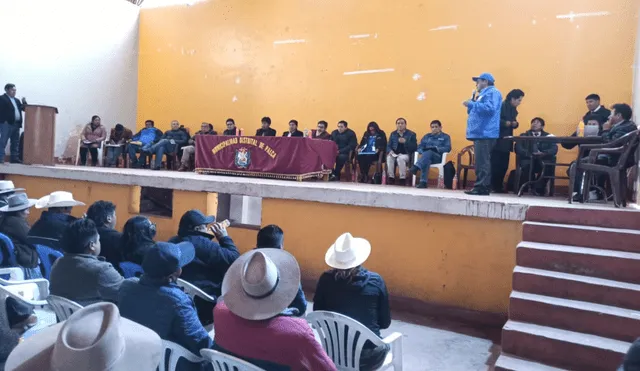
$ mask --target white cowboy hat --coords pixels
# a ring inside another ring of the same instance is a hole
[[[18,193],[8,197],[6,201],[7,201],[7,205],[0,208],[0,212],[8,212],[19,211],[27,209],[32,207],[36,204],[37,200],[33,199],[29,199],[26,194],[22,193]]]
[[[248,252],[238,258],[230,267],[224,277],[222,285],[222,299],[231,312],[242,318],[250,320],[262,320],[272,318],[287,308],[296,296],[300,283],[300,270],[295,257],[286,251],[279,249],[261,249]]]
[[[32,370],[47,371],[80,370],[123,371],[127,370],[144,371],[155,371],[159,364],[163,353],[162,340],[155,332],[139,324],[121,317],[115,304],[102,302],[87,306],[77,311],[65,321],[49,327],[20,343],[9,356],[5,365],[5,371],[27,371]]]
[[[350,269],[358,266],[365,262],[369,256],[371,251],[371,245],[366,239],[360,238],[355,238],[349,233],[344,233],[343,235],[339,236],[333,245],[328,250],[325,256],[325,260],[326,264],[335,269]]]
[[[3,194],[11,192],[15,192],[24,191],[24,189],[22,188],[15,188],[14,183],[11,181],[4,180],[0,181],[0,194]]]
[[[81,202],[74,200],[72,193],[63,191],[58,191],[50,193],[52,194],[43,197],[38,200],[35,205],[37,209],[59,207],[67,207],[84,206],[85,204]]]

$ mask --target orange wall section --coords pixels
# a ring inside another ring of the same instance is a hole
[[[640,0],[563,0],[517,1],[419,0],[387,1],[331,0],[312,2],[281,0],[254,2],[235,0],[215,0],[192,5],[142,10],[140,28],[138,127],[148,118],[154,119],[163,131],[174,118],[196,131],[201,121],[211,121],[220,133],[227,117],[231,117],[250,134],[258,128],[262,116],[270,116],[279,133],[286,129],[289,118],[300,120],[300,129],[313,127],[319,119],[327,120],[332,130],[339,119],[346,119],[360,137],[369,121],[377,121],[387,133],[394,129],[394,120],[400,116],[407,117],[410,128],[421,136],[427,132],[429,120],[440,119],[453,140],[454,152],[469,144],[465,139],[466,113],[460,102],[470,97],[473,86],[470,77],[484,71],[492,71],[504,96],[512,88],[521,88],[527,93],[520,111],[521,132],[526,130],[533,116],[546,118],[548,131],[558,135],[571,133],[586,110],[583,97],[592,92],[599,93],[607,105],[631,101],[635,38]],[[355,75],[343,75],[350,71],[391,68],[393,72]],[[561,150],[560,160],[573,159],[576,154]],[[305,40],[299,43],[277,44],[281,40]],[[589,13],[604,14],[599,16],[580,16]],[[564,16],[577,13],[573,20]],[[423,91],[425,100],[417,99]]]

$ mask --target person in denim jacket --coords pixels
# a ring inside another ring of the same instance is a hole
[[[416,164],[412,166],[411,171],[415,175],[419,171],[421,172],[420,177],[420,181],[416,188],[427,188],[427,184],[429,169],[432,163],[438,163],[442,161],[442,155],[451,151],[451,140],[449,135],[442,132],[442,125],[439,120],[435,120],[430,123],[431,133],[427,134],[422,138],[418,147],[418,153],[421,155]]]

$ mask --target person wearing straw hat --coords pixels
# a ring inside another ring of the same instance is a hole
[[[15,186],[13,182],[9,180],[0,180],[0,207],[5,206],[7,203],[7,198],[17,192],[24,192],[25,190],[26,189],[20,188],[15,188]]]
[[[217,304],[214,313],[215,344],[213,349],[238,357],[266,370],[317,371],[331,371],[337,369],[315,337],[311,328],[304,319],[283,314],[296,295],[300,282],[300,270],[296,259],[289,253],[282,249],[255,249],[244,254],[231,265],[224,278],[222,286],[222,301]]]
[[[178,344],[194,354],[199,355],[201,349],[212,347],[213,341],[199,320],[193,301],[176,283],[184,266],[190,263],[195,257],[195,250],[193,244],[186,242],[176,244],[165,242],[158,242],[155,248],[148,250],[142,264],[143,274],[138,281],[132,280],[125,281],[121,288],[118,301],[118,306],[123,316],[155,331],[161,338]],[[178,371],[192,370],[199,370],[201,365],[193,365],[186,362],[178,362]]]
[[[35,205],[37,209],[48,209],[47,211],[43,211],[40,217],[32,227],[30,231],[29,235],[60,240],[64,231],[68,225],[77,219],[70,215],[73,207],[86,205],[82,202],[74,200],[72,193],[63,191],[57,191],[39,199]]]
[[[364,325],[380,337],[380,330],[388,328],[391,323],[391,318],[388,293],[384,280],[379,274],[369,271],[362,266],[371,253],[371,245],[366,239],[353,237],[350,233],[343,233],[328,250],[325,256],[325,261],[332,269],[322,274],[318,282],[314,298],[313,309],[336,312],[348,316]],[[374,370],[381,366],[389,350],[388,344],[377,348],[373,343],[366,341],[360,359],[361,371]]]
[[[164,350],[160,337],[151,330],[130,320],[121,317],[117,307],[110,303],[97,303],[81,309],[70,316],[67,320],[47,328],[19,344],[9,356],[5,365],[5,371],[18,371],[91,370],[146,371],[155,371],[161,361]]]

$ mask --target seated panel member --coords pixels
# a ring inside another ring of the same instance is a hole
[[[304,136],[302,131],[298,130],[298,121],[296,120],[291,120],[289,123],[289,130],[283,133],[282,137],[302,137]]]
[[[355,132],[348,128],[348,123],[343,120],[338,122],[337,129],[332,132],[331,139],[338,145],[338,153],[334,170],[329,180],[335,181],[340,180],[340,174],[346,162],[351,160],[349,157],[352,152],[357,148],[357,138]]]
[[[153,145],[147,151],[155,154],[155,162],[151,167],[152,170],[158,170],[161,168],[163,156],[166,154],[173,153],[179,151],[180,147],[187,144],[189,137],[187,131],[181,127],[179,122],[176,120],[171,121],[171,130],[165,132],[160,141]]]
[[[383,157],[387,144],[386,133],[380,129],[376,122],[370,122],[365,133],[364,133],[359,146],[357,159],[360,169],[360,182],[369,182],[369,172],[372,163],[377,161],[381,152]]]
[[[239,134],[238,130],[235,123],[234,119],[230,118],[229,117],[226,121],[226,130],[223,131],[223,135],[229,135],[234,136]]]
[[[442,132],[442,125],[439,120],[435,120],[430,123],[431,133],[425,135],[418,146],[418,153],[421,155],[416,164],[412,166],[411,171],[414,175],[419,171],[421,172],[420,177],[420,181],[416,188],[427,188],[428,175],[431,164],[436,163],[440,163],[442,160],[442,154],[451,151],[451,140],[449,135]]]
[[[317,123],[317,127],[315,131],[313,134],[312,138],[315,139],[331,140],[331,136],[332,135],[327,132],[328,123],[326,121],[322,120]]]
[[[258,136],[276,136],[277,133],[275,129],[270,128],[271,122],[271,121],[270,117],[263,117],[261,120],[261,128],[257,130],[255,135]]]
[[[519,160],[521,171],[521,177],[519,183],[520,186],[529,180],[530,167],[533,166],[533,177],[537,178],[542,175],[547,176],[553,176],[555,173],[555,166],[546,166],[543,175],[542,163],[555,163],[558,150],[558,146],[556,143],[538,142],[517,142],[515,148],[516,154]],[[542,118],[536,117],[531,122],[531,128],[520,136],[544,137],[552,135],[544,130],[545,122]],[[536,185],[536,193],[539,195],[544,195],[546,186],[548,179]],[[518,190],[513,191],[518,192]]]
[[[189,164],[192,157],[195,156],[195,144],[197,135],[217,135],[217,132],[213,130],[213,125],[204,121],[201,125],[201,130],[195,133],[189,140],[187,146],[182,147],[183,153],[181,159],[181,167],[177,170],[183,172],[189,170]]]
[[[131,141],[127,146],[127,151],[129,155],[130,162],[130,166],[134,168],[140,168],[146,164],[146,157],[152,145],[160,140],[163,134],[162,131],[154,127],[154,120],[145,120],[145,128],[141,130],[132,137]],[[136,158],[136,153],[140,153],[140,158]]]
[[[407,121],[403,118],[398,118],[396,121],[396,131],[392,132],[390,135],[387,147],[387,158],[386,162],[388,171],[387,184],[395,184],[395,177],[396,163],[397,163],[400,182],[401,184],[405,182],[407,171],[407,165],[409,162],[411,154],[417,150],[417,138],[416,133],[407,129]]]
[[[131,130],[118,123],[115,128],[110,130],[110,135],[108,144],[115,145],[120,145],[117,147],[111,147],[107,146],[105,150],[107,151],[107,167],[116,166],[117,168],[119,157],[125,155],[123,151],[127,142],[131,140],[133,136],[133,134]]]

